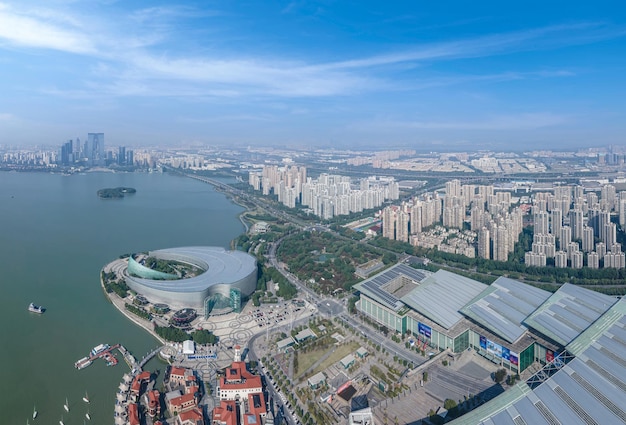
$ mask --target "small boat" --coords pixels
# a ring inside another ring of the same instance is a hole
[[[38,413],[36,409],[36,406],[34,406],[32,417],[34,420],[37,417]]]
[[[68,401],[66,397],[65,404],[63,406],[66,412],[69,412],[70,411]]]
[[[85,417],[89,420],[91,420],[90,414],[89,411],[89,409],[85,415]]]
[[[44,313],[45,310],[46,309],[41,306],[35,304],[31,302],[28,308],[28,311],[35,313],[41,314]]]
[[[63,417],[62,415],[60,422],[59,420],[59,425],[64,425],[63,418]]]
[[[92,364],[92,362],[90,358],[88,357],[84,357],[75,362],[74,366],[79,370],[83,369]]]
[[[87,391],[82,399],[85,403],[89,403],[90,401],[88,397]]]

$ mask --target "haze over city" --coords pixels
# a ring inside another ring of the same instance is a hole
[[[276,2],[96,2],[55,0],[0,2],[0,145],[56,144],[91,131],[104,132],[112,145],[265,144],[316,146],[401,146],[438,150],[564,148],[623,143],[625,117],[624,98],[625,39],[624,6],[618,3],[576,2],[561,6],[535,2],[515,6],[494,2],[453,3],[292,1]]]

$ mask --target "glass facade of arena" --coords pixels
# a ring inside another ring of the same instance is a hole
[[[157,280],[175,280],[179,278],[176,274],[170,274],[154,270],[139,263],[131,256],[128,259],[128,266],[127,270],[130,275],[139,277],[141,278]]]
[[[454,339],[420,322],[415,318],[409,316],[407,319],[407,329],[417,338],[420,343],[420,348],[425,349],[426,345],[438,350],[442,351],[448,348],[454,349]]]
[[[214,309],[221,310],[231,308],[231,299],[222,295],[222,294],[217,293],[205,299],[205,318],[208,318],[210,314]]]
[[[535,361],[545,364],[556,354],[537,343],[531,343],[519,353],[514,352],[510,346],[498,344],[472,329],[468,329],[455,336],[450,336],[430,326],[409,314],[404,310],[396,312],[361,294],[357,307],[359,311],[389,329],[402,334],[409,332],[416,338],[417,347],[422,350],[431,349],[441,351],[450,349],[456,354],[473,347],[481,356],[515,373],[521,373]]]
[[[470,347],[469,341],[470,337],[470,333],[469,329],[458,336],[454,338],[454,351],[455,353],[459,353],[465,350]]]
[[[407,319],[405,315],[400,315],[392,310],[385,307],[367,297],[361,296],[359,303],[357,304],[359,311],[372,318],[378,323],[387,327],[387,328],[396,332],[404,334],[407,329]]]
[[[234,312],[239,313],[241,312],[241,292],[239,289],[235,288],[231,288],[230,291],[230,304],[233,309]]]
[[[528,347],[521,352],[520,357],[520,371],[522,371],[529,367],[534,361],[534,357],[535,347],[538,344],[533,344]]]

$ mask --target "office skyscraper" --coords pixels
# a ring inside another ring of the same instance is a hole
[[[88,138],[86,144],[86,150],[85,154],[88,160],[91,165],[98,165],[102,166],[105,165],[105,159],[106,159],[104,147],[104,133],[88,133]]]

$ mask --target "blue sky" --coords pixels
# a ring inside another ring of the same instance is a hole
[[[619,2],[562,2],[372,1],[202,1],[198,2],[29,0],[0,2],[0,144],[56,144],[92,132],[104,132],[108,145],[268,144],[329,147],[412,147],[422,150],[526,149],[601,146],[626,143],[626,6]]]

